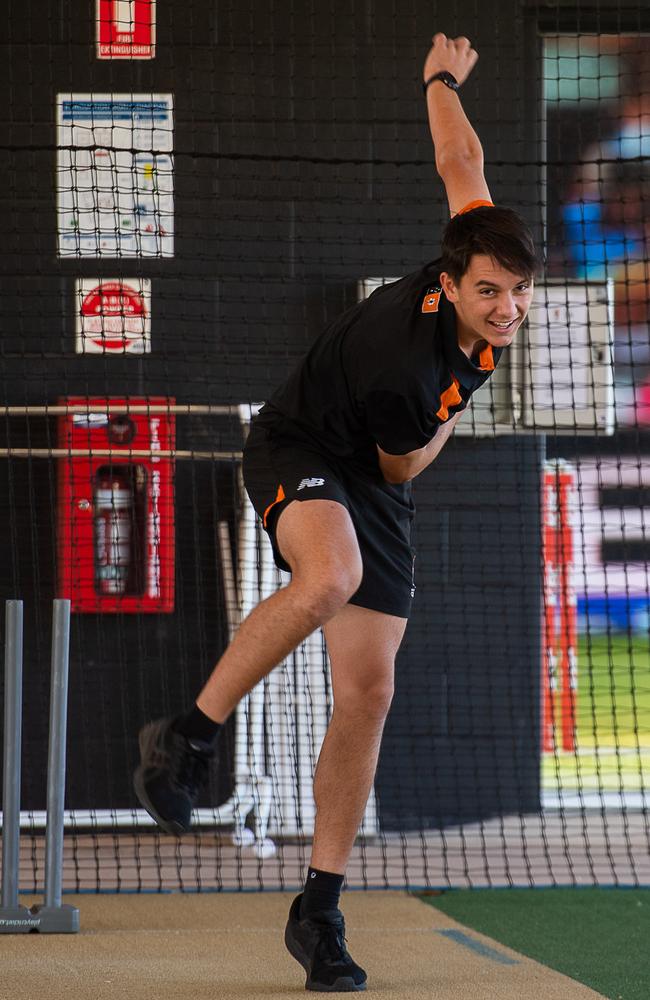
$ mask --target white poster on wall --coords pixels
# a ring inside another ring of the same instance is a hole
[[[135,354],[149,353],[151,349],[151,280],[138,278],[120,279],[114,278],[91,279],[83,278],[76,281],[76,353]]]
[[[174,250],[173,181],[173,100],[170,94],[58,94],[57,99],[57,190],[59,255],[63,257],[172,257]]]

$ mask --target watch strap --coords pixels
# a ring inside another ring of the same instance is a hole
[[[449,71],[440,71],[423,82],[423,91],[426,96],[426,94],[429,86],[435,81],[440,81],[446,85],[450,89],[457,91],[460,89],[460,85],[454,76]]]

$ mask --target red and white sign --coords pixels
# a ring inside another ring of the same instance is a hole
[[[97,0],[97,58],[102,59],[153,59],[155,55],[155,0]]]
[[[573,752],[576,747],[577,689],[578,685],[577,642],[577,601],[575,583],[575,554],[578,547],[576,535],[577,487],[577,473],[575,468],[563,460],[545,462],[543,481],[543,557],[544,580],[543,601],[542,711],[541,718],[543,752],[551,753],[558,749]]]
[[[77,322],[76,353],[123,353],[142,354],[151,352],[151,282],[147,279],[78,279],[76,288]]]

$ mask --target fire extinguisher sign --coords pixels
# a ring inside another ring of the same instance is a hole
[[[156,0],[97,0],[97,58],[102,59],[153,59],[155,55],[155,10]]]
[[[142,354],[151,352],[151,283],[149,279],[78,279],[76,283],[76,353],[117,353]]]

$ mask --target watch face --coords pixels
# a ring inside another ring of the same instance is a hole
[[[447,72],[443,72],[440,77],[445,84],[452,89],[457,90],[459,89],[459,85],[455,79],[451,74]]]

